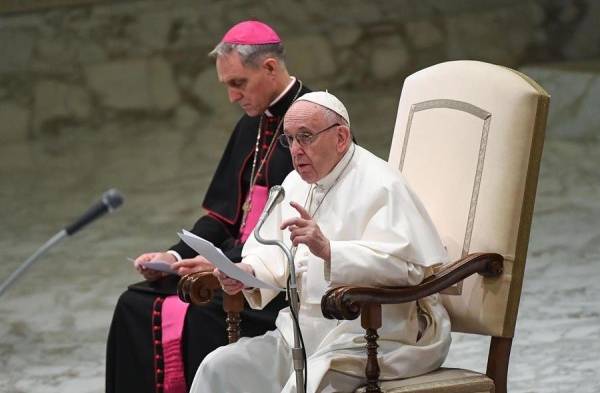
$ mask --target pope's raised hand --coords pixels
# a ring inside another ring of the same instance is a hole
[[[290,205],[297,210],[300,216],[285,220],[281,225],[280,229],[285,230],[287,227],[290,231],[290,239],[293,245],[305,244],[314,255],[321,258],[326,261],[330,261],[331,255],[330,242],[323,234],[320,228],[307,211],[299,204],[295,202],[290,202]]]

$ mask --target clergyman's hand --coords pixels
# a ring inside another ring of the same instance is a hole
[[[157,261],[161,261],[173,264],[177,260],[172,254],[164,252],[151,252],[149,253],[145,253],[137,257],[134,262],[134,266],[139,273],[148,281],[154,281],[158,279],[167,275],[167,274],[162,272],[146,268],[144,265],[146,262]]]
[[[222,290],[226,293],[230,295],[234,295],[238,293],[246,286],[241,282],[228,276],[222,272],[218,269],[214,269],[213,274],[219,281],[221,285]],[[252,275],[255,275],[252,266],[242,262],[236,264],[237,267],[243,270]]]
[[[295,202],[290,202],[291,206],[298,211],[300,217],[291,218],[284,221],[279,229],[283,230],[289,227],[290,233],[290,239],[293,245],[305,244],[309,249],[313,255],[319,257],[328,262],[331,260],[331,252],[329,239],[324,236],[320,228],[306,210],[299,204]]]
[[[214,269],[214,265],[204,257],[199,255],[195,257],[188,259],[183,259],[179,261],[172,264],[172,268],[181,276],[192,273],[205,272],[212,272]]]

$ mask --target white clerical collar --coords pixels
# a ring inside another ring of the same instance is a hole
[[[316,187],[320,189],[325,190],[333,186],[340,176],[344,170],[349,164],[354,154],[356,146],[352,141],[351,145],[346,152],[332,170],[324,177],[316,182],[315,183]]]
[[[285,96],[292,87],[296,81],[296,78],[292,76],[291,81],[279,96],[274,99],[269,105],[265,112],[264,112],[266,116],[272,117],[274,115],[268,109],[274,105]]]

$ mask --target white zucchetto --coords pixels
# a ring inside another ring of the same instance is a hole
[[[346,120],[346,121],[350,126],[350,121],[347,109],[341,101],[336,97],[330,93],[326,91],[316,91],[307,93],[298,98],[297,101],[306,101],[314,103],[324,107],[331,110],[339,115]]]

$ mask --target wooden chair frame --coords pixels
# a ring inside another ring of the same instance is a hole
[[[200,305],[206,304],[211,301],[216,291],[221,291],[223,298],[223,308],[226,314],[228,343],[235,343],[240,337],[240,324],[241,320],[240,315],[244,308],[244,298],[241,292],[235,295],[229,295],[223,292],[221,290],[220,284],[217,278],[210,272],[201,272],[199,273],[192,273],[182,277],[178,284],[178,294],[181,300],[185,302]]]
[[[379,384],[379,366],[377,358],[378,338],[377,330],[382,326],[381,304],[397,304],[411,302],[439,292],[476,273],[488,278],[493,279],[500,276],[503,271],[503,256],[493,253],[475,253],[445,266],[434,274],[428,277],[419,285],[407,287],[382,288],[351,286],[342,286],[329,290],[322,298],[321,306],[323,314],[327,319],[350,320],[356,319],[360,314],[362,327],[366,330],[365,334],[367,355],[367,362],[365,373],[367,381],[366,392],[371,393],[382,393]],[[512,338],[492,337],[486,375],[495,381],[497,393],[505,393],[509,358]]]

